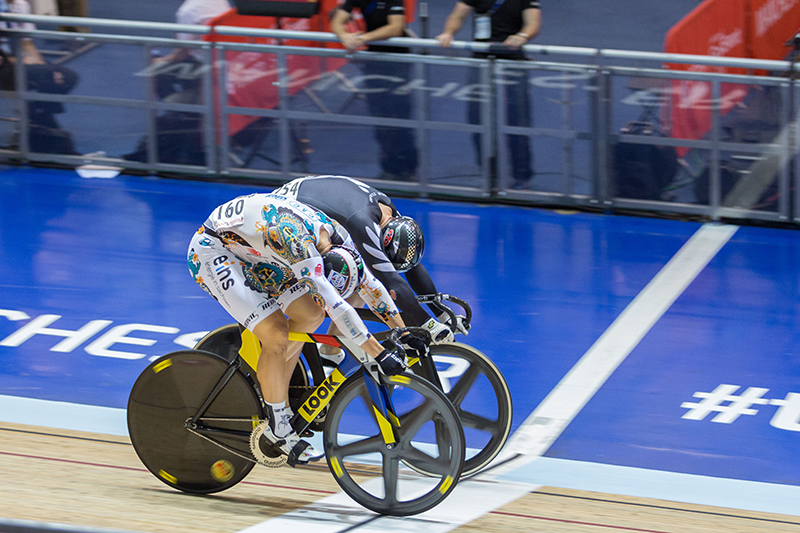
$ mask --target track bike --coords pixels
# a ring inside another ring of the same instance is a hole
[[[426,379],[445,393],[457,411],[464,429],[467,449],[462,479],[476,474],[498,454],[507,440],[511,430],[513,407],[509,388],[501,372],[490,358],[470,345],[455,343],[431,344],[429,357],[409,360],[409,366],[414,373]],[[467,302],[452,295],[439,293],[417,297],[420,303],[429,305],[453,331],[465,333],[471,328],[472,312]],[[195,348],[221,354],[238,353],[242,345],[239,325],[231,324],[211,332],[198,342]],[[293,375],[289,393],[290,406],[296,411],[310,385],[306,375],[311,372],[315,384],[325,377],[317,364],[307,369],[301,359]],[[307,343],[303,348],[305,361],[319,361],[319,353],[315,344]],[[368,309],[359,307],[358,312],[363,321],[380,322],[379,318]],[[407,460],[405,465],[423,474],[436,474],[427,470],[425,464]],[[313,422],[309,428],[315,431],[322,431],[324,412],[320,421]],[[379,341],[385,340],[389,331],[373,333]],[[460,307],[463,315],[457,315],[453,305]],[[323,367],[329,363],[322,359]]]
[[[290,333],[290,340],[327,344],[344,349],[345,359],[326,375],[318,356],[303,357],[311,372],[294,370],[291,389],[304,392],[294,396],[292,426],[300,436],[312,426],[323,431],[323,445],[330,471],[343,491],[361,505],[380,514],[404,516],[425,512],[445,499],[455,487],[463,469],[465,452],[464,433],[455,408],[441,391],[422,378],[410,373],[387,377],[379,372],[377,363],[349,340],[330,335]],[[132,388],[128,404],[128,428],[135,451],[149,471],[166,484],[183,492],[206,494],[228,489],[243,479],[257,463],[271,468],[286,465],[287,457],[261,437],[267,417],[252,358],[260,353],[258,341],[249,331],[236,328],[240,346],[236,352],[228,342],[230,327],[211,332],[205,345],[216,350],[181,350],[159,357],[142,372]],[[399,328],[392,331],[388,340],[395,343],[407,331],[427,332],[418,328]],[[424,477],[400,461],[410,461],[426,471]],[[365,479],[365,470],[379,473],[377,478]]]

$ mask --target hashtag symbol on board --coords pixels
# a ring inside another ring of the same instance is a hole
[[[753,387],[749,387],[740,395],[734,394],[741,386],[726,384],[721,384],[711,392],[695,392],[693,396],[702,400],[698,402],[684,402],[680,406],[690,410],[681,417],[692,420],[702,420],[713,412],[719,413],[710,421],[720,423],[732,423],[741,415],[756,415],[758,410],[750,408],[753,404],[764,405],[770,404],[770,400],[761,397],[770,389]]]

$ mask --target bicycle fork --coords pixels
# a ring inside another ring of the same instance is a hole
[[[398,440],[398,436],[395,431],[400,428],[400,422],[395,412],[391,397],[390,389],[379,384],[371,373],[365,371],[365,379],[366,387],[370,398],[372,402],[372,413],[378,425],[382,437],[387,449],[393,449]],[[401,376],[394,376],[389,380],[400,383],[408,383],[408,378]]]

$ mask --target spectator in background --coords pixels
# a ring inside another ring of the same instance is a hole
[[[203,52],[197,49],[178,48],[165,56],[154,58],[152,63],[156,74],[156,85],[159,98],[172,102],[185,103],[197,103],[201,100],[200,95],[201,86],[200,82],[204,61]],[[186,25],[206,25],[215,18],[231,8],[227,0],[184,0],[176,13],[176,23]],[[190,33],[177,33],[176,38],[181,40],[198,41],[202,40],[202,34]]]
[[[20,41],[20,50],[12,51],[10,41],[4,38],[2,41],[2,50],[8,55],[22,55],[23,63],[28,64],[42,64],[46,63],[39,51],[36,47],[31,38],[22,38]],[[22,15],[30,15],[32,11],[30,3],[26,0],[0,0],[0,12]],[[32,31],[36,30],[36,26],[31,23],[16,23],[0,22],[0,30],[5,29],[11,29],[28,31]]]
[[[176,23],[186,25],[205,25],[218,16],[232,8],[227,0],[183,0],[181,5],[176,12]],[[202,54],[199,50],[180,48],[163,57],[154,59],[154,63],[167,64],[172,64],[187,60],[202,63]],[[180,40],[191,40],[202,41],[203,35],[194,33],[177,33],[176,38]]]
[[[442,47],[448,47],[454,39],[454,35],[460,30],[466,17],[474,12],[474,41],[503,44],[496,49],[489,52],[476,52],[473,56],[477,58],[491,58],[517,60],[526,60],[521,47],[538,34],[541,27],[541,13],[539,0],[459,0],[445,22],[444,31],[436,38]],[[530,126],[530,106],[526,74],[506,85],[508,125],[526,127]],[[509,135],[509,146],[511,153],[513,178],[512,189],[526,189],[532,174],[529,138],[525,136]],[[470,101],[468,111],[470,123],[480,123],[480,102]],[[480,165],[480,137],[477,133],[473,136]],[[474,76],[477,83],[477,69],[470,69]]]
[[[58,16],[75,17],[88,17],[87,0],[57,0]],[[90,30],[86,27],[65,26],[60,26],[59,31],[78,32],[86,33]],[[62,42],[62,47],[69,49],[79,49],[83,44],[79,41],[74,41],[66,40]]]
[[[405,28],[405,12],[403,0],[346,0],[333,13],[330,28],[348,50],[355,51],[368,43],[406,35]],[[363,85],[366,92],[367,103],[370,114],[375,117],[407,119],[411,117],[411,101],[409,95],[401,95],[385,90],[386,84],[380,77],[399,78],[406,81],[410,78],[411,64],[406,62],[392,62],[377,60],[365,60],[362,64],[362,69],[367,79]],[[380,148],[381,178],[404,181],[413,179],[416,173],[418,157],[413,130],[406,128],[378,127],[374,131]],[[354,8],[362,13],[366,23],[366,33],[351,32],[346,28]],[[373,52],[408,53],[408,49],[394,46],[368,45],[367,50]],[[374,92],[370,89],[380,89]]]
[[[202,102],[202,77],[205,68],[210,68],[210,64],[206,66],[203,52],[198,49],[178,48],[166,55],[154,58],[148,70],[154,76],[155,90],[159,99],[165,102],[187,104],[197,104]],[[205,165],[205,152],[202,132],[203,114],[176,111],[167,111],[156,118],[158,162],[178,164]],[[176,23],[186,25],[204,25],[231,8],[227,0],[184,0],[176,13]],[[148,160],[146,137],[139,142],[136,151],[122,156],[127,160],[144,162]],[[190,33],[177,33],[176,38],[182,40],[202,40],[202,34]]]
[[[57,0],[58,9],[58,13],[60,16],[79,17],[88,17],[87,0]]]
[[[46,62],[31,38],[20,38],[18,49],[13,49],[14,40],[4,39],[0,44],[0,90],[16,91],[16,75],[14,63],[20,59],[25,65],[26,90],[49,94],[68,94],[78,82],[79,76],[69,68],[51,65]],[[63,103],[55,102],[30,101],[28,105],[29,135],[29,147],[33,152],[68,154],[76,154],[70,134],[61,128],[54,115],[64,113]],[[0,0],[0,12],[26,15],[31,14],[31,7],[27,0]],[[0,30],[8,28],[32,31],[36,29],[35,25],[30,23],[0,23]]]

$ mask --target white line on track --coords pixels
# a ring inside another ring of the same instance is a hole
[[[493,478],[519,467],[544,454],[574,418],[667,310],[737,230],[737,226],[706,224],[697,231],[636,297],[524,422],[510,439],[495,464],[517,457],[486,473]]]
[[[485,482],[472,481],[459,484],[450,496],[432,510],[410,517],[382,517],[363,508],[342,492],[322,499],[304,507],[242,530],[240,533],[262,533],[280,531],[326,533],[340,533],[353,530],[363,533],[411,532],[444,533],[476,519],[490,511],[511,502],[537,488],[527,483],[489,481]],[[375,478],[362,485],[372,492],[382,489],[383,478]]]
[[[443,503],[425,513],[408,518],[379,517],[367,512],[343,493],[336,494],[302,508],[245,529],[242,533],[257,533],[290,530],[294,533],[342,533],[355,530],[361,533],[380,533],[422,530],[433,533],[445,533],[494,510],[536,489],[538,485],[496,480],[502,475],[531,462],[544,453],[659,319],[737,230],[736,226],[707,224],[700,228],[637,296],[517,430],[494,463],[498,465],[485,473],[460,483]]]

